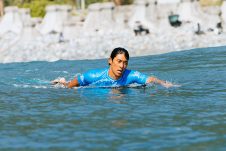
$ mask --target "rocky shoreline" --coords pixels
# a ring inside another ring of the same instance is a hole
[[[90,36],[78,38],[70,41],[60,42],[58,40],[58,35],[37,39],[33,42],[29,43],[25,42],[23,43],[19,43],[15,42],[16,44],[6,50],[1,51],[0,60],[1,63],[18,62],[41,61],[56,61],[61,59],[66,60],[98,59],[103,58],[109,57],[111,51],[116,47],[124,47],[129,50],[131,56],[141,56],[158,54],[191,49],[194,48],[208,47],[212,47],[226,45],[226,34],[217,35],[213,33],[209,33],[200,35],[196,35],[192,33],[184,33],[180,32],[176,33],[176,30],[173,35],[172,29],[170,33],[159,33],[147,35],[136,36],[132,33],[126,32],[119,35],[97,36]],[[51,41],[47,41],[50,37]]]

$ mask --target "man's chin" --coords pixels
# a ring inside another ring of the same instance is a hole
[[[117,75],[119,77],[121,77],[123,74],[123,72],[118,72]]]

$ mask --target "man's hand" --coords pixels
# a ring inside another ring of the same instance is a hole
[[[146,82],[149,83],[154,83],[162,85],[162,86],[167,88],[174,87],[178,87],[181,85],[176,85],[170,82],[158,79],[158,78],[153,77],[149,77],[148,81]]]
[[[173,87],[174,86],[171,82],[165,81],[166,82],[162,82],[161,85],[167,88]]]
[[[66,78],[58,78],[56,79],[52,81],[51,80],[51,84],[55,85],[58,84],[63,84],[65,86],[67,83],[65,79]]]

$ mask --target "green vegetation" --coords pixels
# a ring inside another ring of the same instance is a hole
[[[43,17],[45,14],[45,8],[47,5],[56,4],[68,4],[74,6],[76,6],[77,2],[77,0],[3,0],[5,6],[17,6],[21,8],[30,8],[31,12],[31,16],[34,17]],[[87,7],[90,4],[98,2],[108,2],[113,0],[85,0]],[[124,5],[126,4],[130,4],[134,1],[132,0],[122,0],[122,4]]]
[[[220,6],[222,4],[223,0],[200,0],[200,4],[203,6]]]
[[[45,14],[45,8],[47,5],[56,4],[66,4],[75,5],[75,2],[72,0],[4,0],[4,5],[7,6],[17,6],[21,8],[30,8],[31,12],[31,16],[34,17],[43,17]]]
[[[115,1],[113,0],[86,0],[86,5],[88,6],[90,4],[100,2],[104,2]],[[132,4],[133,2],[133,0],[121,0],[122,5]]]

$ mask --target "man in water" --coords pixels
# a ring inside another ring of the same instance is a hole
[[[56,84],[58,83],[63,85],[68,88],[91,85],[100,86],[112,87],[125,86],[135,83],[143,85],[150,83],[154,83],[159,84],[167,88],[171,87],[174,85],[172,83],[165,81],[159,79],[155,77],[149,77],[137,71],[131,70],[126,69],[128,65],[129,55],[128,51],[126,49],[122,48],[118,47],[120,48],[115,48],[112,52],[109,59],[108,58],[109,68],[103,69],[97,69],[88,71],[83,74],[76,77],[71,81],[67,82],[64,78],[57,79],[52,81],[52,84]]]

